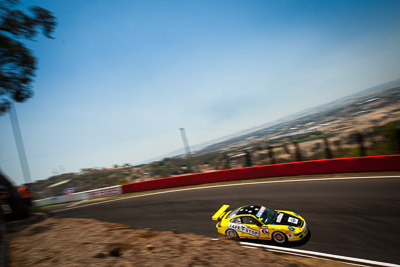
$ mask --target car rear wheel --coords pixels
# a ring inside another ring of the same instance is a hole
[[[233,239],[238,239],[238,233],[237,235],[236,231],[229,229],[228,229],[225,234],[230,237],[235,238]]]
[[[281,244],[285,244],[287,242],[287,238],[285,234],[281,232],[274,232],[272,236],[273,241],[276,243]]]

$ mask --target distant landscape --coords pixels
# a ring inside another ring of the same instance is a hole
[[[400,153],[400,79],[362,91],[356,94],[281,119],[277,121],[254,128],[192,148],[191,154],[187,155],[182,151],[172,153],[167,156],[142,165],[132,166],[128,163],[115,164],[114,168],[96,168],[82,169],[80,173],[67,173],[51,177],[45,180],[37,181],[32,184],[37,198],[43,198],[63,194],[66,188],[72,188],[77,192],[114,185],[184,174],[194,172],[205,172],[217,170],[317,159],[396,154]]]

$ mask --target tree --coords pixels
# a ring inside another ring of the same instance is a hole
[[[293,144],[295,147],[295,157],[296,161],[303,161],[303,159],[300,147],[299,146],[298,142],[293,142]]]
[[[275,164],[276,163],[275,156],[273,149],[273,147],[271,146],[269,146],[267,147],[268,151],[268,156],[270,160],[271,165],[272,164]]]
[[[32,40],[38,33],[39,28],[45,37],[50,38],[56,24],[54,15],[47,10],[37,6],[29,8],[31,15],[27,14],[18,8],[19,0],[0,0],[0,116],[9,111],[12,101],[19,102],[23,102],[32,97],[33,93],[31,84],[35,75],[35,71],[37,68],[37,61],[30,50],[21,42],[21,39],[25,39]]]
[[[325,147],[325,157],[328,159],[332,159],[333,157],[332,151],[331,151],[329,143],[327,138],[325,136],[323,139]]]
[[[364,143],[364,135],[360,133],[356,133],[355,136],[357,144],[358,142],[359,148],[359,156],[363,157],[367,155],[366,152],[366,151]]]

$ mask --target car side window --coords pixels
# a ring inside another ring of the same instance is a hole
[[[246,217],[242,217],[242,219],[244,224],[248,224],[257,225],[257,226],[261,225],[260,222],[253,218],[254,217],[244,216]]]
[[[231,221],[232,223],[236,223],[241,224],[242,222],[241,218],[239,217],[235,218],[234,217]]]

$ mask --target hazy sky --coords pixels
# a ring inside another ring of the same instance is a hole
[[[24,2],[26,6],[38,5],[53,12],[58,22],[53,41],[42,37],[27,43],[39,60],[39,69],[33,86],[34,98],[16,106],[31,174],[33,180],[47,179],[56,172],[78,172],[81,168],[104,167],[127,163],[135,164],[183,147],[179,129],[184,126],[190,145],[195,145],[242,130],[278,119],[282,117],[400,77],[400,1],[337,0],[329,1],[296,0],[290,1],[176,0],[82,0],[36,0]],[[0,116],[0,168],[17,184],[24,183],[9,116]]]

